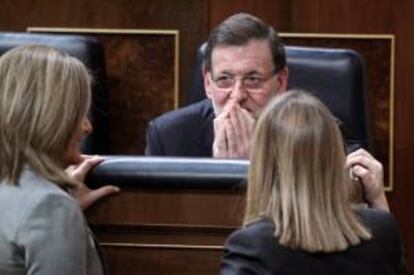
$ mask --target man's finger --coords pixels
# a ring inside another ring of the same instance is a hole
[[[238,110],[236,109],[238,108],[234,109],[230,112],[230,119],[231,129],[227,129],[232,131],[231,136],[228,135],[228,137],[232,139],[232,143],[234,142],[239,143],[243,142],[243,135],[244,133],[242,127],[241,122],[239,119]]]
[[[348,158],[346,162],[346,167],[349,168],[353,166],[358,165],[365,167],[366,169],[373,170],[377,170],[382,169],[382,164],[375,160],[364,156],[354,156],[356,157]]]
[[[227,157],[227,140],[225,130],[226,126],[224,126],[228,123],[226,119],[220,126],[217,126],[217,131],[216,129],[214,138],[213,147],[213,157],[219,158],[223,158]]]
[[[359,158],[357,157],[371,159],[375,160],[375,159],[369,152],[362,148],[359,149],[347,155],[347,157],[351,159],[354,158]]]
[[[232,157],[237,156],[237,148],[241,145],[237,143],[239,142],[237,135],[234,125],[231,123],[227,123],[226,126],[226,135],[227,139],[228,153],[229,157]]]
[[[256,121],[253,115],[247,110],[241,107],[239,111],[240,119],[243,123],[244,133],[248,136],[249,140],[251,140],[254,130],[254,128]]]
[[[225,117],[223,116],[219,116],[217,117],[213,120],[214,132],[216,136],[220,130],[223,126],[225,119]]]
[[[367,167],[365,168],[378,169],[382,169],[382,164],[378,161],[369,153],[365,150],[364,149],[360,149],[356,151],[351,153],[347,156],[346,163],[346,167],[348,168],[354,165],[358,164]]]
[[[229,102],[229,103],[225,105],[222,111],[219,115],[221,115],[225,117],[226,118],[230,117],[229,116],[229,113],[235,108],[236,108],[237,103],[235,102]]]
[[[352,170],[353,174],[360,178],[363,178],[367,176],[369,172],[369,170],[364,167],[360,165],[356,165],[352,167]]]

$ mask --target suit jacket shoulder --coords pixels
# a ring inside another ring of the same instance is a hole
[[[274,225],[269,219],[262,219],[234,232],[228,239],[225,246],[225,252],[222,258],[221,267],[221,274],[292,274],[316,274],[320,275],[329,274],[341,275],[346,274],[382,275],[405,274],[405,268],[403,263],[402,246],[397,225],[394,218],[389,214],[383,211],[366,209],[358,212],[362,222],[370,229],[373,235],[372,240],[362,242],[358,245],[350,247],[344,251],[329,253],[311,253],[298,249],[290,249],[279,244],[277,239],[274,235]]]
[[[393,215],[380,209],[365,208],[358,212],[362,221],[371,231],[373,238],[369,243],[375,243],[378,249],[380,249],[384,258],[388,259],[392,264],[392,266],[397,268],[398,272],[393,274],[406,274],[406,267],[402,241],[398,224]]]
[[[32,274],[103,274],[102,265],[90,234],[88,226],[78,205],[72,197],[59,187],[29,169],[25,169],[20,178],[18,186],[7,185],[3,183],[0,184],[0,208],[3,213],[0,224],[0,274],[14,274],[12,270]]]
[[[146,155],[171,156],[211,156],[211,150],[213,139],[213,127],[212,122],[214,118],[214,114],[211,102],[208,98],[202,101],[177,110],[166,113],[156,118],[149,123],[147,131],[147,138]]]

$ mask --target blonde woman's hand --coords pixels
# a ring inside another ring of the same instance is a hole
[[[67,168],[66,171],[69,176],[79,182],[81,183],[78,186],[72,189],[72,194],[78,203],[81,209],[85,210],[86,209],[100,199],[109,195],[119,192],[121,190],[117,187],[112,185],[107,185],[94,190],[89,189],[84,182],[86,176],[89,171],[104,160],[104,158],[99,156],[91,156],[83,155],[83,161],[77,165],[74,165]]]
[[[346,169],[352,169],[352,173],[356,176],[361,179],[363,185],[366,198],[369,205],[375,208],[380,208],[386,211],[390,211],[389,207],[388,202],[385,195],[383,183],[383,168],[381,163],[377,160],[369,153],[363,149],[359,149],[356,151],[351,153],[347,156],[346,165]]]

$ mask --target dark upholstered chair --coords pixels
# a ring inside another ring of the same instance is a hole
[[[287,46],[286,51],[289,74],[288,88],[298,88],[308,90],[314,94],[324,102],[341,123],[341,129],[344,135],[344,138],[350,150],[357,147],[364,147],[370,150],[372,145],[370,134],[370,128],[368,104],[364,72],[364,67],[361,56],[353,50],[345,49],[318,48]],[[202,66],[206,44],[202,44],[197,53],[196,66],[194,73],[192,86],[187,93],[187,103],[193,103],[205,98],[205,92],[203,83]]]
[[[12,48],[18,46],[30,44],[41,44],[51,46],[66,52],[82,61],[86,66],[94,77],[94,81],[92,87],[92,91],[93,95],[91,117],[94,130],[92,134],[87,137],[83,144],[83,152],[90,154],[105,154],[109,153],[109,136],[107,98],[106,78],[104,52],[103,48],[100,42],[94,38],[85,36],[67,35],[44,34],[24,33],[0,33],[0,55]]]

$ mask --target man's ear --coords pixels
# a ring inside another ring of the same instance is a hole
[[[205,91],[207,98],[212,99],[213,95],[213,82],[211,72],[203,68],[203,72],[204,84]]]
[[[288,82],[288,78],[289,72],[287,66],[286,66],[280,71],[279,71],[277,75],[278,89],[279,92],[285,92],[287,89]]]

